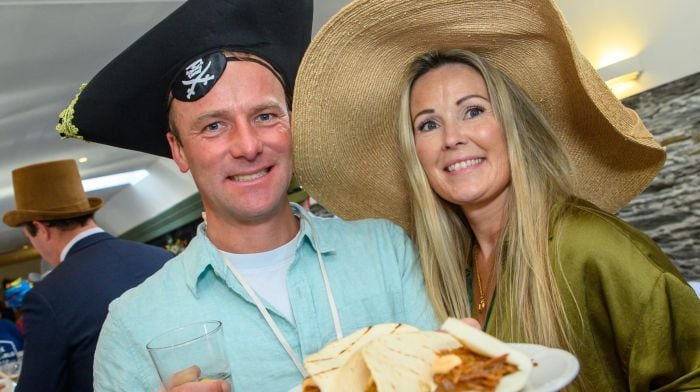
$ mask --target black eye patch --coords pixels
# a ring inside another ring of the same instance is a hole
[[[184,68],[176,77],[171,85],[172,97],[180,101],[189,102],[195,101],[205,96],[214,86],[226,68],[227,60],[225,55],[221,52],[214,52],[209,54],[199,57],[184,67]]]
[[[286,85],[278,73],[269,65],[262,61],[252,57],[246,57],[226,56],[222,51],[217,51],[200,57],[191,62],[183,68],[171,84],[171,90],[172,98],[186,102],[190,102],[198,100],[206,95],[214,86],[224,72],[228,61],[247,61],[256,63],[268,69],[280,83],[285,91],[285,97],[289,106],[291,100]],[[168,100],[168,107],[172,100],[172,99]]]

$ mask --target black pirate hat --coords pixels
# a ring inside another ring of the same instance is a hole
[[[290,97],[297,69],[310,38],[313,7],[312,0],[189,0],[135,42],[100,71],[76,96],[67,109],[62,112],[56,129],[64,137],[70,137],[170,157],[170,150],[164,135],[168,128],[167,118],[168,98],[171,90],[175,100],[194,101],[205,95],[215,84],[230,58],[221,53],[223,49],[256,55],[269,63],[275,70]]]

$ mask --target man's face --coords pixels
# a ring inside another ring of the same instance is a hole
[[[182,173],[190,170],[202,197],[208,220],[215,219],[229,222],[248,223],[271,219],[283,212],[286,205],[286,190],[291,179],[292,159],[292,141],[290,131],[290,121],[283,88],[270,70],[256,63],[245,61],[231,61],[217,83],[203,98],[193,102],[172,101],[171,122],[177,130],[181,144],[169,132],[168,137],[174,159]]]

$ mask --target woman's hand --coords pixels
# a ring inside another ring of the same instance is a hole
[[[461,321],[471,326],[480,330],[482,329],[480,324],[476,319],[472,318],[462,318]]]
[[[459,320],[472,327],[481,330],[481,326],[479,322],[476,319],[472,318],[463,318]],[[445,333],[448,333],[443,330],[439,329],[436,331]]]

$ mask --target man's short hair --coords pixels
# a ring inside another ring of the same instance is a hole
[[[45,221],[40,221],[50,227],[55,227],[62,231],[66,231],[74,229],[78,227],[85,226],[88,220],[93,218],[95,214],[88,214],[79,216],[66,219]],[[38,229],[34,223],[30,221],[31,222],[25,222],[24,226],[32,237],[36,236]]]

